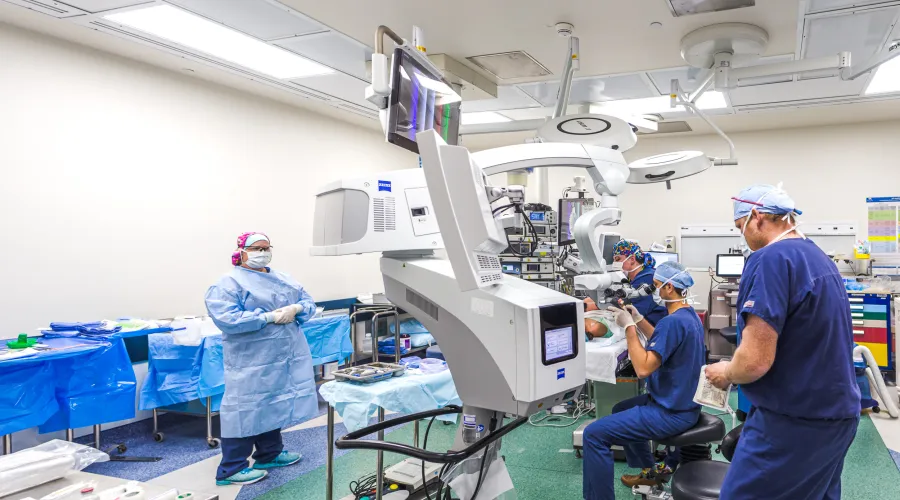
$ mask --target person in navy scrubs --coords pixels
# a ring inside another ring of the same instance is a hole
[[[757,185],[744,190],[734,199],[734,220],[751,252],[743,270],[738,299],[738,328],[740,343],[731,361],[708,365],[705,373],[713,384],[723,389],[737,383],[752,405],[720,494],[720,500],[752,499],[787,500],[840,499],[843,461],[857,431],[860,395],[853,368],[853,337],[850,305],[839,270],[829,257],[797,229],[797,216],[802,213],[781,186]]]
[[[654,327],[650,327],[635,307],[630,306],[625,310],[617,309],[616,323],[625,329],[629,356],[638,376],[647,382],[647,394],[626,400],[616,405],[611,415],[601,418],[587,427],[584,432],[583,497],[587,500],[614,500],[613,474],[614,468],[612,445],[624,445],[629,466],[642,469],[638,479],[655,484],[654,461],[649,442],[682,433],[695,425],[699,417],[701,407],[692,401],[705,357],[703,324],[693,308],[689,305],[688,290],[694,283],[690,273],[680,264],[666,261],[657,268],[653,279],[657,289],[652,300],[659,304],[664,304],[669,313]],[[645,347],[640,339],[636,324],[640,324],[642,332],[649,337]]]

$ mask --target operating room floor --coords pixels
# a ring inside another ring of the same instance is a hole
[[[143,422],[104,432],[104,443],[127,441],[130,455],[154,455],[163,457],[163,461],[153,464],[127,463],[94,464],[88,471],[130,479],[148,481],[166,486],[217,492],[223,500],[262,498],[266,500],[320,500],[324,499],[326,422],[324,415],[284,432],[286,447],[303,452],[304,460],[295,466],[270,471],[270,477],[254,485],[221,487],[214,486],[214,473],[219,460],[219,451],[206,449],[203,419],[177,417],[172,415],[160,422],[168,436],[164,443],[153,442]],[[571,446],[572,428],[538,428],[526,425],[504,438],[503,453],[520,500],[555,498],[562,499],[581,499],[582,461],[574,456]],[[843,476],[843,499],[900,499],[900,463],[895,463],[888,447],[900,452],[900,420],[892,419],[883,414],[862,418],[857,436],[847,458]],[[348,483],[374,471],[375,453],[368,451],[341,452],[336,449],[335,470],[335,500],[340,500],[349,494]],[[433,450],[448,449],[456,427],[434,423],[427,447]],[[411,443],[413,426],[406,425],[388,434],[388,440]],[[630,490],[616,481],[616,494],[619,499],[633,499]],[[402,457],[386,453],[386,464],[397,463]],[[617,463],[616,477],[627,471],[625,463]],[[336,435],[346,433],[345,428],[339,422]]]

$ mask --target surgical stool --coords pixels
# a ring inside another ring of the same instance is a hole
[[[718,450],[730,463],[734,454],[743,426],[738,426],[726,434],[724,422],[720,418],[701,412],[701,417],[694,427],[683,433],[660,441],[659,444],[682,447],[682,463],[671,478],[671,498],[675,500],[718,500],[724,480],[730,466],[729,463],[712,460],[709,452],[704,459],[693,459],[696,453],[685,454],[685,450],[711,449],[710,443],[722,440]],[[668,495],[659,488],[635,487],[634,492],[649,499],[668,498]]]

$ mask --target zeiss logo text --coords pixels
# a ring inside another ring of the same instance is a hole
[[[565,377],[565,369],[563,368],[561,368],[557,370],[557,380],[566,378]]]
[[[378,183],[378,191],[384,191],[391,192],[391,182],[389,181],[385,181],[379,180]]]

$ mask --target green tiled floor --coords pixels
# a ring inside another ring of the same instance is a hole
[[[503,451],[519,500],[560,499],[581,499],[582,462],[571,451],[572,428],[537,428],[526,425],[511,433],[504,441]],[[848,455],[843,476],[843,499],[848,500],[900,498],[900,474],[871,420],[865,416],[861,422],[856,439]],[[349,493],[347,486],[350,481],[374,471],[375,453],[368,451],[354,451],[337,459],[335,463],[335,500],[339,500]],[[323,467],[263,495],[263,500],[321,500],[324,496],[325,472]],[[451,445],[455,426],[446,426],[436,423],[432,429],[428,448],[433,450],[446,449]],[[391,441],[412,442],[412,426],[404,426],[388,436]],[[631,491],[616,480],[616,499],[633,499]],[[390,465],[401,460],[401,456],[387,454],[385,462]],[[627,471],[624,463],[616,463],[616,478]]]

